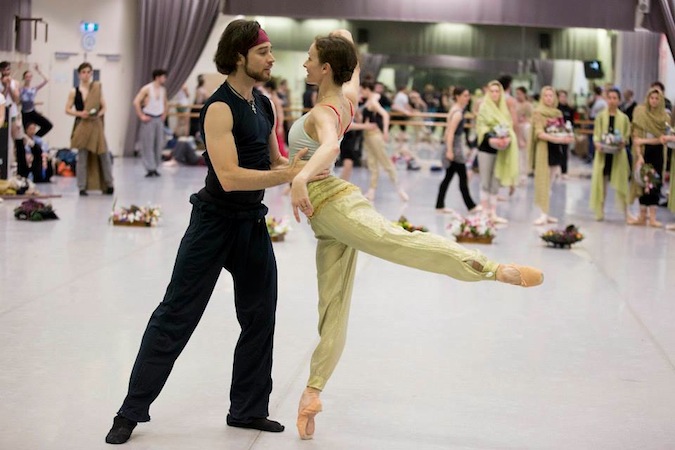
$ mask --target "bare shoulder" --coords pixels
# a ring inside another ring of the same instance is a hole
[[[324,128],[329,124],[333,129],[336,122],[336,115],[333,109],[327,106],[327,104],[317,104],[307,113],[307,117],[304,123],[304,129],[307,134],[314,139],[317,137],[317,132],[320,128]],[[336,106],[331,104],[332,108]]]
[[[229,122],[231,126],[233,119],[232,112],[228,104],[218,101],[220,102],[214,102],[207,106],[205,117],[205,127],[212,125],[222,126],[222,124]]]

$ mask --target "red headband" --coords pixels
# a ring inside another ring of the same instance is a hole
[[[249,50],[252,48],[267,42],[270,42],[270,39],[262,28],[259,28],[258,38],[257,39],[254,44],[250,46],[247,50]]]

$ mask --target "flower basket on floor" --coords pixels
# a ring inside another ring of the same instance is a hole
[[[23,201],[20,206],[16,207],[14,211],[15,218],[19,220],[35,221],[52,220],[58,219],[58,218],[53,209],[51,204],[45,204],[30,198],[29,200]]]
[[[574,244],[584,239],[584,237],[575,225],[569,225],[563,230],[557,230],[551,229],[540,236],[549,246],[562,249],[569,248]]]
[[[115,208],[116,200],[109,220],[114,226],[152,227],[157,225],[162,212],[158,206],[153,206],[139,207],[135,205],[128,207]]]
[[[285,236],[290,229],[288,218],[284,217],[285,218],[266,217],[266,223],[268,232],[273,243],[274,242],[281,242],[285,240]]]
[[[456,236],[456,242],[461,243],[468,243],[487,244],[491,244],[495,236],[478,236],[474,237],[466,236]]]
[[[409,232],[418,231],[423,232],[427,232],[428,230],[429,229],[424,226],[420,226],[412,225],[405,216],[400,216],[400,217],[396,223],[395,221],[396,224],[404,229]]]
[[[453,221],[447,226],[447,230],[455,237],[458,243],[466,243],[491,244],[496,234],[496,229],[494,223],[487,217],[480,215],[476,215],[465,217],[457,215]]]

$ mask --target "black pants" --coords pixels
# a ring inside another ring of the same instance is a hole
[[[39,128],[35,135],[42,137],[46,135],[53,127],[53,124],[46,118],[34,110],[29,112],[22,112],[22,119],[24,126],[28,123],[35,123]]]
[[[216,207],[192,195],[190,200],[193,207],[189,226],[180,244],[172,276],[164,298],[152,315],[146,329],[131,376],[128,394],[118,413],[137,422],[150,421],[149,407],[161,391],[175,362],[195,329],[206,307],[222,269],[226,269],[233,276],[236,312],[241,331],[235,350],[230,397],[230,413],[233,418],[241,420],[268,416],[268,406],[272,385],[271,375],[273,339],[277,298],[277,267],[264,216],[267,211],[264,206],[254,212],[239,212],[226,215],[219,213]]]
[[[38,144],[33,145],[30,150],[32,154],[33,158],[30,168],[27,163],[25,148],[22,140],[16,140],[15,143],[16,148],[17,170],[17,175],[27,178],[30,172],[33,174],[33,181],[37,183],[44,182],[49,182],[52,175],[52,169],[49,163],[43,172],[42,159],[42,147]]]
[[[53,174],[53,170],[51,164],[48,163],[44,170],[42,167],[42,146],[38,144],[33,145],[30,150],[33,156],[33,162],[29,168],[26,159],[26,154],[22,140],[17,140],[15,144],[16,146],[16,173],[20,176],[27,178],[29,173],[33,173],[33,182],[38,183],[48,183]]]
[[[569,146],[568,145],[561,145],[562,155],[561,164],[561,173],[563,174],[567,174],[568,172]]]
[[[450,165],[446,170],[445,176],[440,186],[436,204],[436,209],[445,208],[445,197],[449,186],[454,174],[457,173],[459,177],[459,186],[465,204],[468,210],[473,209],[476,205],[472,199],[469,191],[466,168],[466,164],[462,163],[458,163],[451,161]]]

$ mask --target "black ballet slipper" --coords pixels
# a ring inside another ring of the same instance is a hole
[[[133,431],[137,424],[138,423],[120,415],[116,415],[114,419],[112,428],[110,430],[105,439],[106,443],[111,444],[122,444],[128,441]]]
[[[234,419],[228,414],[227,417],[227,426],[251,429],[256,429],[261,431],[272,432],[283,432],[285,428],[283,425],[278,422],[264,418],[255,418],[244,421],[241,421]]]

